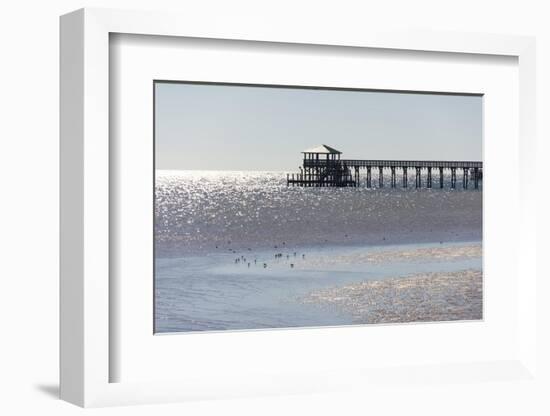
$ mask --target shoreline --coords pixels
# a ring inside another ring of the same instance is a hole
[[[368,250],[401,249],[408,247],[420,247],[424,246],[428,247],[441,245],[445,247],[450,247],[469,244],[482,246],[482,237],[473,238],[470,236],[463,236],[463,238],[447,239],[427,239],[413,240],[394,238],[372,240],[364,241],[327,241],[315,243],[301,244],[276,244],[272,246],[267,246],[255,244],[225,244],[221,243],[218,247],[202,247],[195,249],[190,249],[187,247],[183,249],[172,248],[168,249],[161,247],[162,243],[158,242],[154,242],[156,259],[170,259],[205,256],[220,254],[242,254],[254,252],[259,253],[292,252],[298,250],[320,252],[331,250],[340,250],[349,249],[354,250],[363,248]]]

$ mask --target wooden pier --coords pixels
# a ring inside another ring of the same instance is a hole
[[[471,181],[474,189],[478,189],[483,175],[483,162],[477,161],[434,161],[404,160],[373,160],[341,159],[341,152],[327,145],[323,145],[303,151],[303,162],[299,173],[287,174],[287,186],[322,187],[357,187],[361,185],[360,170],[366,170],[366,187],[371,188],[373,184],[372,173],[373,169],[378,172],[378,188],[384,187],[384,170],[390,170],[391,174],[390,187],[394,188],[398,187],[397,174],[402,177],[401,186],[407,189],[409,172],[415,176],[415,188],[421,188],[424,183],[427,188],[432,188],[434,175],[438,176],[436,180],[436,186],[444,188],[444,173],[450,171],[451,177],[451,188],[457,188],[457,169],[462,177],[462,187],[467,190]]]

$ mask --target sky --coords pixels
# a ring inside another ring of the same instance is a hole
[[[169,170],[224,170],[289,171],[296,170],[301,163],[301,151],[321,144],[325,144],[340,150],[344,159],[482,160],[482,96],[472,96],[361,91],[323,90],[203,84],[161,83],[155,83],[155,147],[156,169]]]

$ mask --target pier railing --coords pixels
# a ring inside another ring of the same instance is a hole
[[[346,159],[342,159],[338,161],[350,168],[355,167],[363,168],[370,167],[378,167],[389,168],[393,167],[428,168],[442,168],[446,169],[455,168],[477,168],[479,169],[483,167],[483,162],[475,161],[437,161],[391,160],[368,160]],[[305,168],[316,167],[322,167],[327,165],[327,161],[322,159],[305,159],[303,165]],[[335,162],[329,161],[329,164]]]

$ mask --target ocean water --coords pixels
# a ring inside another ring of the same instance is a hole
[[[467,258],[444,262],[428,259],[372,264],[337,262],[329,266],[319,260],[333,257],[353,259],[353,254],[390,248],[397,250],[414,247],[443,247],[482,242],[482,190],[462,189],[461,178],[457,175],[457,190],[450,189],[450,177],[445,177],[445,188],[415,189],[409,175],[409,188],[403,189],[398,175],[398,188],[389,188],[389,174],[384,178],[385,188],[307,188],[286,186],[286,175],[281,172],[241,172],[157,171],[155,191],[155,332],[227,330],[350,324],[350,316],[304,304],[298,300],[310,291],[364,280],[400,276],[416,272],[452,271],[473,268],[481,269],[481,258]],[[378,184],[377,174],[373,172],[373,186]]]

